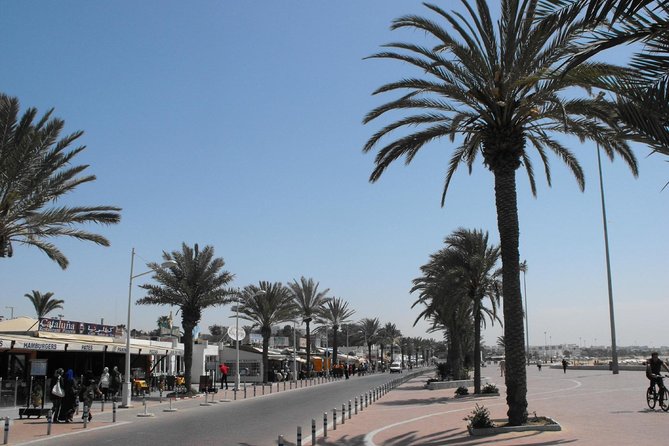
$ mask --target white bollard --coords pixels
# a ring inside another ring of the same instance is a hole
[[[164,409],[163,412],[176,412],[178,409],[172,407],[172,397],[170,397],[169,400],[169,407],[168,409]]]
[[[3,444],[7,444],[8,443],[9,433],[10,420],[9,417],[7,417],[5,418],[4,427],[4,439]]]

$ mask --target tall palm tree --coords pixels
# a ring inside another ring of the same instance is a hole
[[[68,264],[68,259],[50,240],[59,237],[70,237],[109,247],[109,242],[105,237],[76,227],[92,223],[110,225],[120,222],[120,208],[111,206],[78,206],[56,205],[57,201],[81,185],[95,180],[95,175],[81,175],[89,166],[72,164],[75,156],[84,150],[86,146],[70,147],[84,133],[80,131],[61,137],[65,123],[61,119],[52,117],[53,109],[36,120],[37,110],[29,107],[19,118],[19,100],[0,93],[0,257],[13,257],[13,243],[37,247],[64,270]]]
[[[337,364],[338,346],[338,331],[341,325],[349,322],[355,311],[349,307],[349,303],[338,297],[328,298],[325,303],[324,307],[320,314],[320,318],[321,322],[333,328],[333,353],[332,358],[333,364]]]
[[[63,307],[64,300],[56,299],[53,298],[54,294],[53,292],[42,293],[38,291],[32,290],[32,292],[23,295],[30,300],[34,307],[36,312],[37,318],[38,319],[44,318],[47,314],[56,309],[62,309]]]
[[[279,282],[272,283],[265,281],[259,281],[258,286],[250,285],[245,287],[240,295],[239,310],[239,317],[252,322],[254,326],[259,327],[263,340],[262,354],[263,366],[263,382],[268,382],[269,374],[269,364],[268,357],[269,343],[272,331],[272,327],[292,319],[296,314],[296,308],[293,301],[293,296],[288,288]]]
[[[370,181],[377,181],[393,161],[403,157],[408,165],[423,146],[438,139],[459,140],[454,146],[446,174],[442,197],[442,206],[452,177],[462,162],[471,170],[478,155],[482,156],[484,166],[493,174],[498,226],[501,244],[507,368],[506,383],[509,424],[518,426],[527,420],[527,389],[525,363],[523,317],[519,275],[519,228],[516,185],[516,170],[523,166],[527,172],[532,193],[536,194],[534,170],[529,148],[535,148],[543,165],[549,185],[551,180],[547,152],[552,152],[568,166],[582,190],[585,186],[583,171],[572,152],[555,138],[555,134],[566,134],[598,143],[610,157],[619,153],[637,175],[636,161],[625,140],[626,136],[615,125],[611,112],[615,105],[605,97],[575,96],[574,87],[608,89],[610,79],[627,75],[627,70],[605,63],[584,62],[562,76],[560,70],[565,60],[574,53],[583,30],[577,11],[536,21],[537,0],[501,0],[501,16],[496,27],[487,2],[477,1],[475,7],[462,0],[466,14],[449,13],[434,5],[425,5],[451,28],[442,27],[437,22],[415,15],[408,15],[395,20],[391,28],[423,31],[433,41],[424,46],[407,43],[392,43],[385,46],[391,49],[370,57],[400,61],[419,69],[422,77],[408,78],[382,86],[375,93],[406,91],[403,95],[372,110],[363,121],[368,123],[395,111],[409,114],[385,126],[370,138],[362,150],[366,152],[379,147]],[[385,141],[397,132],[401,133],[395,140]]]
[[[225,264],[223,258],[214,258],[214,247],[207,245],[201,252],[197,243],[193,248],[183,243],[180,251],[164,252],[162,257],[165,262],[174,262],[173,266],[164,269],[156,263],[149,263],[149,267],[155,271],[153,278],[158,284],[144,284],[139,286],[147,291],[147,295],[136,302],[140,305],[162,305],[177,306],[181,310],[184,349],[185,383],[187,389],[191,389],[191,373],[193,349],[193,331],[201,319],[202,311],[208,307],[230,303],[232,296],[232,292],[225,288],[233,279],[234,275],[222,269]]]
[[[372,359],[371,351],[372,345],[376,343],[378,338],[378,334],[380,327],[380,321],[378,317],[373,318],[364,318],[358,322],[358,329],[360,333],[363,337],[366,345],[368,349],[368,359],[371,366],[371,357]]]
[[[312,278],[307,279],[301,276],[300,282],[294,281],[288,284],[290,290],[299,315],[306,327],[306,358],[308,371],[311,371],[311,336],[310,325],[314,318],[322,311],[329,289],[318,292],[319,283],[315,283]]]
[[[500,256],[500,248],[496,246],[490,246],[488,242],[488,233],[480,230],[468,230],[461,227],[445,239],[447,247],[444,251],[442,261],[445,261],[448,269],[463,290],[464,294],[471,300],[474,320],[474,361],[475,371],[474,375],[475,393],[480,393],[481,387],[481,328],[485,323],[485,315],[493,322],[497,319],[497,307],[499,303],[501,285],[499,279],[501,272],[497,267]],[[483,305],[483,299],[488,299],[491,303],[490,308]]]

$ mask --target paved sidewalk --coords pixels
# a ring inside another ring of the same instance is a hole
[[[503,378],[495,377],[491,379],[501,390],[502,396],[455,398],[453,389],[431,391],[424,388],[426,376],[414,378],[388,393],[343,424],[339,415],[336,430],[332,430],[331,419],[327,439],[319,432],[317,445],[360,446],[430,446],[460,444],[475,445],[489,444],[502,445],[557,445],[571,443],[600,445],[656,444],[669,435],[669,413],[648,409],[645,400],[647,381],[643,372],[622,372],[618,375],[599,370],[568,370],[565,375],[561,369],[543,368],[542,373],[531,367],[527,369],[529,413],[553,417],[563,426],[560,432],[532,432],[500,434],[492,437],[470,437],[464,419],[477,404],[487,407],[494,419],[504,419],[506,410]],[[141,401],[135,401],[135,408],[117,410],[117,423],[112,423],[111,406],[107,404],[103,413],[98,402],[94,407],[94,418],[85,430],[79,418],[76,423],[52,425],[51,438],[63,435],[63,444],[67,443],[67,436],[95,429],[110,429],[138,419],[137,414],[143,412]],[[13,420],[8,445],[33,444],[47,438],[47,424],[45,419]],[[147,400],[147,412],[160,412],[169,407],[168,400],[158,403],[158,398],[154,396]],[[175,402],[173,406],[184,410],[204,403],[204,396]],[[226,395],[220,392],[214,396],[215,401],[233,398],[230,391]],[[302,445],[311,445],[311,434],[304,432]],[[294,435],[285,437],[286,446],[297,444]],[[485,371],[497,372],[493,367]],[[253,397],[250,389],[246,397]]]
[[[643,372],[621,372],[618,376],[605,371],[568,370],[566,374],[560,370],[546,367],[540,372],[532,367],[527,369],[529,414],[551,416],[561,424],[562,432],[538,432],[508,433],[484,437],[469,436],[464,419],[477,404],[487,407],[493,419],[502,419],[506,417],[505,388],[501,377],[494,378],[503,395],[498,397],[471,397],[455,398],[453,389],[431,391],[424,388],[425,377],[414,378],[386,395],[343,425],[339,421],[336,431],[329,430],[327,438],[318,439],[317,445],[360,446],[430,446],[459,444],[476,445],[480,444],[511,445],[555,445],[573,443],[597,445],[661,444],[669,434],[669,414],[657,409],[653,411],[646,406],[645,393],[648,384]],[[302,444],[311,445],[310,435]]]

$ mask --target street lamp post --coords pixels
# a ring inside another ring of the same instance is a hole
[[[239,346],[242,339],[238,339],[239,337],[239,298],[235,307],[236,312],[235,317],[236,358],[235,369],[235,382],[234,391],[239,390],[240,382],[240,351]],[[252,298],[262,295],[266,294],[265,290],[260,290],[250,297]]]
[[[527,353],[526,351],[527,359],[527,365],[531,364],[530,363],[530,355],[529,332],[529,324],[528,313],[527,298],[526,285],[526,281],[525,277],[527,269],[527,262],[525,259],[521,264],[521,270],[523,273],[523,285],[524,291],[523,291],[525,303],[525,311],[526,333],[526,337]]]
[[[132,389],[131,382],[131,370],[130,331],[131,318],[132,298],[132,293],[133,279],[148,274],[155,272],[153,268],[149,271],[134,275],[134,264],[135,250],[133,246],[131,253],[131,259],[129,283],[128,302],[126,333],[125,371],[125,380],[122,392],[122,401],[121,408],[128,408],[132,407],[131,400],[131,393]],[[177,265],[176,262],[172,261],[167,261],[162,263],[161,268],[166,268]]]
[[[612,360],[612,365],[611,369],[613,374],[619,374],[619,368],[616,341],[616,335],[614,309],[613,300],[612,281],[607,227],[605,201],[602,175],[601,160],[599,146],[597,144],[597,155],[599,175],[602,212],[603,226],[605,246],[608,292],[611,338]]]
[[[546,360],[547,356],[547,331],[544,331],[545,339],[544,357],[544,361]]]
[[[236,312],[235,317],[235,332],[236,352],[235,375],[235,379],[234,392],[237,392],[239,390],[240,380],[240,352],[239,345],[241,341],[239,334],[239,301],[235,307]],[[235,393],[235,399],[237,394]]]
[[[293,320],[293,381],[297,383],[297,359],[296,330],[296,320]]]

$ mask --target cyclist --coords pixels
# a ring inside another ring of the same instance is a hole
[[[657,352],[652,352],[651,357],[647,360],[646,371],[646,375],[650,382],[650,386],[654,388],[655,384],[657,384],[659,389],[660,390],[664,389],[663,379],[661,375],[662,367],[669,373],[669,368],[665,362],[660,359]],[[660,398],[660,405],[663,401],[664,393],[663,392],[659,392]]]

